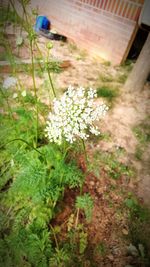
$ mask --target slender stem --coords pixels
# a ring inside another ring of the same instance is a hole
[[[77,214],[75,224],[75,229],[76,229],[78,224],[79,216],[80,209],[78,207],[77,212]]]
[[[17,85],[18,91],[20,88],[24,88],[23,87],[19,78],[20,77],[18,77],[16,72],[17,68],[14,56],[12,53],[12,51],[10,47],[11,47],[9,42],[8,39],[5,43],[5,46],[9,60],[10,64],[12,68],[13,75],[16,77],[17,81]]]
[[[7,95],[6,97],[5,94],[1,88],[0,89],[2,95],[6,101],[8,108],[10,117],[13,118],[13,115],[10,104],[9,103]]]
[[[37,148],[38,136],[38,106],[37,91],[35,79],[35,68],[34,64],[33,51],[33,43],[31,38],[30,40],[30,47],[31,55],[31,59],[32,69],[31,67],[32,76],[34,91],[34,93],[36,101],[36,146]]]
[[[19,15],[12,0],[9,0],[12,7],[18,19],[22,25],[22,26],[28,33],[28,26],[26,25],[25,24],[23,20]]]
[[[56,95],[53,83],[49,69],[47,67],[47,69],[49,80],[52,90],[54,97],[56,97]],[[29,24],[28,21],[28,19],[25,7],[23,2],[22,1],[22,5],[26,19],[27,24]],[[39,48],[38,45],[36,46]],[[39,50],[41,49],[37,49]],[[47,62],[48,64],[48,61]]]
[[[48,74],[49,80],[51,87],[52,88],[54,96],[56,96],[55,93],[54,89],[53,91],[53,87],[52,79],[51,79],[48,67],[49,53],[49,48],[48,50],[47,57],[47,61],[45,62],[47,69],[46,67]],[[48,87],[49,101],[49,105],[51,105],[51,96],[49,87]]]
[[[55,241],[57,249],[59,249],[58,241],[57,240],[56,236],[55,231],[52,225],[50,223],[50,227],[53,233],[53,234]]]
[[[88,160],[88,156],[87,155],[85,143],[83,139],[81,139],[82,141],[83,148],[85,156],[86,162],[87,164]]]
[[[35,148],[31,145],[25,140],[20,138],[16,138],[14,139],[13,139],[4,144],[3,143],[0,147],[0,149],[6,145],[12,142],[19,141],[21,141],[28,145],[30,147],[41,155],[44,156],[46,156],[44,154],[37,149]]]
[[[49,55],[50,49],[48,49],[47,58],[47,63],[46,61],[47,66],[47,70],[50,84],[53,92],[54,97],[56,97],[56,95],[53,83],[50,72],[48,64],[49,62]]]

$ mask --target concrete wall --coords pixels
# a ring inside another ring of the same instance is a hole
[[[91,52],[93,54],[101,57],[115,64],[119,64],[122,60],[129,45],[130,40],[133,33],[135,29],[135,26],[141,11],[143,0],[47,0],[43,1],[39,0],[31,0],[32,7],[38,7],[39,14],[45,15],[50,19],[53,26],[61,33],[74,40],[76,44],[77,44]]]

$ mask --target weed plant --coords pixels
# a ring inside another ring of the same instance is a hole
[[[109,103],[112,103],[114,99],[118,96],[118,93],[117,89],[115,89],[109,86],[102,86],[97,88],[97,93],[98,97],[102,97],[108,100]]]
[[[14,118],[10,116],[8,112],[1,113],[1,138],[0,142],[1,154],[1,159],[0,163],[1,167],[0,193],[1,205],[0,214],[1,212],[1,220],[0,224],[1,230],[0,253],[1,255],[0,266],[43,266],[64,266],[69,260],[69,253],[63,246],[59,247],[55,242],[55,235],[50,221],[55,217],[57,210],[57,204],[63,197],[65,188],[73,188],[82,186],[84,179],[83,175],[74,162],[70,160],[67,164],[64,156],[60,147],[47,144],[41,131],[40,139],[38,143],[38,148],[34,148],[34,143],[35,133],[34,128],[36,127],[34,110],[32,108],[33,98],[28,94],[25,103],[25,107],[18,105],[12,107],[12,114]],[[3,108],[7,110],[7,106],[3,98]],[[44,125],[40,124],[41,128],[42,129]],[[41,146],[41,140],[43,140],[43,144]]]
[[[83,226],[78,221],[74,220],[65,240],[61,240],[58,236],[62,230],[57,226],[52,223],[56,216],[58,211],[58,203],[62,201],[66,189],[78,188],[81,193],[84,180],[84,176],[77,166],[76,162],[66,157],[67,153],[64,153],[64,147],[52,144],[48,144],[43,130],[48,112],[48,107],[43,103],[39,99],[36,82],[36,70],[33,50],[36,47],[41,55],[37,42],[37,37],[32,28],[27,10],[27,5],[29,1],[20,1],[24,15],[21,19],[15,8],[14,1],[10,1],[12,10],[21,26],[28,34],[28,39],[32,62],[30,72],[33,82],[34,94],[26,92],[24,95],[24,87],[18,77],[15,58],[10,48],[9,41],[4,38],[3,43],[6,49],[9,60],[13,68],[13,75],[18,79],[18,88],[15,88],[15,94],[13,90],[6,91],[1,87],[1,103],[2,109],[0,113],[0,120],[1,124],[0,131],[0,150],[1,154],[0,163],[0,199],[1,203],[0,212],[0,266],[9,267],[27,267],[31,266],[44,267],[82,266],[84,259],[84,255],[87,245],[87,234]],[[51,76],[52,71],[59,71],[58,64],[49,62],[51,46],[47,47],[47,58],[43,59],[44,65],[43,69],[47,71],[53,96],[56,96],[55,90]],[[77,199],[78,207],[84,210],[87,220],[89,220],[92,212],[92,201],[89,195],[81,196]],[[4,22],[10,16],[7,16],[1,21]],[[74,213],[76,216],[76,207]]]
[[[96,152],[94,156],[95,160],[95,164],[96,166],[96,161],[100,162],[99,167],[101,167],[105,166],[105,169],[110,178],[117,180],[121,178],[123,176],[129,177],[133,176],[133,170],[128,166],[124,164],[120,161],[119,160],[121,150],[120,152],[119,150],[113,153],[103,152]],[[95,166],[92,167],[95,168]]]
[[[146,117],[145,120],[138,125],[133,128],[133,132],[135,135],[138,141],[138,143],[136,147],[135,156],[137,160],[142,160],[143,154],[145,151],[147,145],[149,144],[150,140],[150,130],[149,119],[150,118]]]

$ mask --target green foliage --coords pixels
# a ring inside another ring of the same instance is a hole
[[[49,262],[50,266],[55,267],[65,267],[69,260],[68,252],[63,248],[60,249],[56,248],[55,252],[52,257],[51,257]]]
[[[52,61],[45,63],[43,67],[42,68],[43,72],[44,70],[56,73],[60,73],[61,71],[60,62],[58,61]]]
[[[48,259],[46,255],[49,249],[51,253],[51,244],[50,233],[48,230],[48,225],[55,214],[55,208],[59,199],[62,197],[65,187],[67,186],[72,188],[79,185],[83,179],[81,173],[73,163],[66,164],[59,149],[56,147],[46,145],[39,149],[43,156],[35,151],[28,151],[20,156],[14,156],[14,165],[12,168],[12,176],[11,187],[7,189],[2,200],[2,208],[4,212],[3,216],[7,218],[8,229],[3,223],[2,230],[8,232],[3,241],[12,258],[13,266],[17,264],[24,264],[24,256],[27,262],[36,266],[48,266],[46,262]],[[58,255],[60,259],[65,255],[60,251],[56,251],[57,257]],[[9,218],[4,214],[9,212]],[[9,206],[12,209],[9,211]]]
[[[102,86],[97,88],[97,93],[98,97],[102,97],[106,98],[109,102],[113,101],[118,95],[118,91],[116,89],[112,88],[109,86]]]
[[[20,19],[17,17],[15,12],[13,11],[15,10],[10,9],[10,6],[7,7],[9,8],[0,7],[0,26],[3,27],[4,25],[4,23],[9,22],[16,23],[16,24],[20,23]]]
[[[91,197],[88,193],[83,194],[85,195],[79,196],[77,197],[76,202],[76,208],[83,209],[85,213],[86,219],[89,223],[91,221],[93,208],[93,201]]]
[[[132,60],[128,60],[128,59],[121,65],[121,69],[123,69],[125,71],[130,72],[132,70],[133,66],[134,65]]]
[[[120,84],[124,84],[127,78],[127,74],[125,73],[121,74],[117,77],[117,82],[122,83]]]
[[[141,123],[135,127],[133,128],[133,132],[135,135],[139,143],[137,144],[135,152],[135,156],[137,160],[142,160],[143,152],[144,154],[147,145],[150,141],[150,131],[149,116],[148,118],[144,118],[146,119]]]
[[[103,242],[101,242],[98,244],[97,245],[95,248],[95,253],[97,256],[97,254],[101,256],[105,256],[106,252],[106,244]]]
[[[65,250],[68,254],[69,256],[69,260],[65,267],[73,266],[75,267],[82,266],[80,267],[85,266],[86,258],[86,252],[88,248],[88,235],[85,228],[83,224],[78,224],[76,228],[74,229],[72,228],[68,233],[68,237],[67,241],[63,246]]]
[[[138,160],[142,160],[143,153],[144,151],[142,147],[140,146],[142,145],[137,145],[135,152],[135,158]]]
[[[125,199],[125,202],[124,202],[126,206],[127,207],[132,210],[136,210],[137,208],[137,200],[133,198],[129,198]]]
[[[144,122],[133,128],[133,131],[136,137],[139,141],[141,145],[146,145],[149,141],[150,143],[150,131],[149,118],[147,118],[147,120],[146,118]]]
[[[99,80],[104,83],[109,83],[113,81],[114,80],[112,76],[110,74],[104,73],[106,74],[100,74],[99,76]]]
[[[15,92],[11,89],[7,91],[1,90],[2,96],[0,99],[2,106],[2,111],[0,114],[0,135],[1,133],[0,148],[1,155],[0,164],[0,198],[1,202],[0,213],[0,266],[9,267],[55,267],[83,266],[82,261],[87,245],[87,235],[82,226],[75,230],[75,242],[72,244],[59,238],[61,231],[61,227],[56,225],[52,226],[58,210],[58,204],[63,198],[65,189],[75,188],[78,187],[82,188],[84,177],[82,173],[78,168],[75,162],[70,159],[66,160],[67,146],[64,154],[64,147],[59,147],[53,144],[49,145],[44,135],[45,119],[49,111],[47,106],[39,100],[39,95],[35,79],[35,75],[40,65],[40,72],[47,71],[49,79],[49,83],[48,87],[53,87],[50,74],[52,72],[59,73],[61,69],[59,62],[52,61],[41,64],[36,68],[34,64],[35,58],[33,54],[34,49],[38,49],[36,46],[37,37],[30,23],[30,17],[27,13],[26,7],[29,2],[28,0],[18,0],[24,9],[24,14],[23,19],[18,16],[16,10],[12,8],[15,19],[14,22],[19,22],[21,27],[27,32],[28,43],[30,43],[30,50],[32,57],[32,63],[28,70],[28,65],[23,64],[18,68],[8,42],[7,41],[5,46],[6,36],[3,34],[3,45],[8,55],[8,59],[13,67],[13,73],[15,78],[18,70],[25,70],[32,75],[34,91],[34,95],[23,87],[21,82],[17,77],[19,86],[15,88]],[[88,220],[91,216],[92,200],[87,196],[86,198],[85,213]],[[20,37],[15,41],[18,47],[22,47],[23,41]],[[1,22],[12,21],[11,16],[5,16],[4,20],[1,16]],[[44,58],[40,52],[40,60]],[[85,57],[85,52],[79,56]],[[75,250],[75,256],[72,255]],[[24,90],[26,94],[22,94]]]
[[[5,98],[1,99],[4,111],[1,115],[1,125],[0,130],[1,138],[0,142],[1,158],[0,162],[1,168],[0,191],[1,206],[0,211],[0,226],[1,230],[0,253],[0,265],[8,267],[23,266],[35,266],[48,267],[50,260],[56,258],[57,263],[63,259],[64,265],[59,265],[64,267],[67,257],[63,248],[56,250],[53,241],[53,231],[49,229],[49,224],[54,217],[57,209],[57,203],[62,199],[65,188],[81,187],[84,179],[82,174],[74,162],[70,161],[66,164],[64,155],[61,148],[55,145],[47,145],[45,140],[41,120],[39,126],[39,146],[37,150],[34,149],[35,123],[35,112],[33,106],[36,99],[28,92],[26,96],[18,99],[12,99],[10,95],[6,95],[8,101],[10,98],[14,105],[11,109],[12,114],[8,113]],[[38,102],[40,115],[45,114],[45,104]],[[23,101],[23,105],[20,105],[20,101]]]
[[[111,62],[109,61],[103,61],[102,64],[107,67],[111,66]]]
[[[99,167],[104,167],[110,177],[116,180],[120,178],[124,175],[124,176],[131,177],[133,175],[133,171],[126,165],[119,161],[120,152],[123,152],[118,149],[119,150],[115,152],[117,153],[112,153],[102,152],[104,153],[97,152],[95,155],[95,160],[98,160],[99,164]]]
[[[88,242],[87,241],[87,233],[83,231],[82,230],[79,234],[79,253],[82,254],[86,251],[85,250],[87,247]]]

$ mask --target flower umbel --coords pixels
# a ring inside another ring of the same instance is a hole
[[[94,104],[94,98],[97,96],[96,91],[91,88],[87,92],[84,88],[80,87],[76,89],[71,86],[69,86],[68,90],[64,94],[60,100],[54,99],[53,104],[53,112],[49,113],[46,130],[46,135],[50,142],[55,142],[53,143],[61,144],[63,139],[70,143],[72,143],[79,138],[86,140],[89,136],[89,132],[95,135],[99,135],[100,133],[98,128],[93,123],[101,119],[105,114],[108,108],[105,104],[98,105]]]

